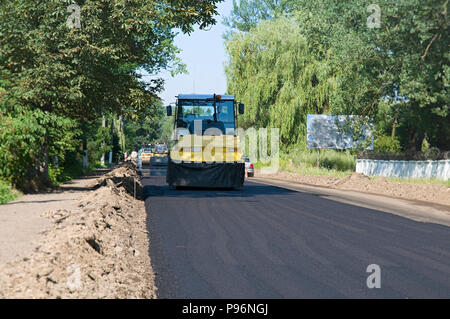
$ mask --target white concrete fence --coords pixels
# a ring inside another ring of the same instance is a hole
[[[448,181],[450,173],[450,160],[426,161],[391,161],[379,160],[357,159],[356,164],[356,172],[371,176],[379,176],[392,177],[416,179],[421,178],[432,178],[445,181]]]

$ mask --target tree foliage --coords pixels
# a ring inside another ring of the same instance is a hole
[[[0,2],[0,113],[1,145],[0,174],[12,180],[17,186],[22,187],[27,179],[39,173],[46,178],[49,160],[55,156],[62,160],[65,152],[73,153],[73,145],[95,139],[99,121],[102,115],[120,116],[134,120],[140,118],[158,120],[159,93],[164,85],[163,80],[156,77],[146,83],[142,79],[143,70],[152,75],[164,69],[176,73],[182,71],[184,67],[177,56],[179,51],[172,42],[178,31],[190,33],[196,23],[202,28],[215,23],[216,5],[220,0],[189,1],[173,0],[84,0],[71,1],[51,0],[11,0]],[[80,27],[74,27],[67,23],[71,16],[68,4],[77,4],[80,8]]]
[[[444,149],[450,149],[449,107],[449,59],[448,0],[426,2],[415,0],[381,0],[377,2],[381,10],[379,28],[368,25],[374,11],[370,10],[371,1],[366,0],[344,1],[319,0],[315,1],[300,0],[285,2],[274,11],[269,3],[264,9],[259,8],[267,1],[244,1],[239,10],[235,8],[227,23],[235,30],[228,38],[227,50],[230,58],[227,68],[229,91],[245,101],[251,114],[246,116],[246,124],[259,125],[280,125],[285,144],[296,144],[304,140],[305,117],[295,118],[300,129],[292,131],[292,121],[294,114],[312,112],[316,113],[353,114],[366,115],[374,121],[377,129],[382,128],[388,135],[392,132],[400,137],[403,147],[408,150],[419,150],[424,136],[434,146]],[[269,23],[263,14],[250,23],[257,27],[243,27],[239,24],[245,20],[245,15],[253,10],[275,12]],[[280,99],[286,89],[304,98],[291,103]],[[316,66],[308,73],[302,60],[308,61],[307,66]],[[309,85],[325,90],[319,92],[310,89]],[[273,113],[273,108],[278,109],[278,116]],[[269,91],[273,99],[266,98]],[[293,73],[296,78],[286,78]],[[277,65],[284,64],[284,71]],[[268,59],[272,63],[260,63]],[[253,117],[259,121],[250,122]],[[295,37],[288,32],[295,32]],[[303,39],[296,42],[296,37]]]
[[[242,123],[243,127],[279,127],[282,144],[300,143],[306,132],[306,114],[313,112],[325,112],[330,110],[330,103],[337,85],[334,70],[330,67],[326,57],[321,61],[316,59],[310,52],[306,38],[301,34],[299,26],[291,19],[281,18],[260,23],[257,27],[247,34],[236,34],[228,43],[227,48],[230,60],[226,70],[228,79],[228,90],[236,96],[247,105],[247,110]]]
[[[54,157],[57,157],[60,164],[64,164],[66,152],[75,150],[77,144],[75,139],[80,132],[77,127],[77,123],[73,120],[39,110],[29,110],[22,108],[13,113],[5,114],[0,113],[0,176],[8,177],[8,181],[15,185],[19,185],[22,190],[30,191],[35,189],[40,185],[34,185],[37,181],[35,178],[39,172],[43,169],[42,164],[46,161],[53,162]],[[50,153],[52,158],[43,158]],[[49,148],[47,152],[43,151],[45,147]]]
[[[67,2],[56,0],[39,1],[14,0],[1,3],[0,10],[0,66],[5,70],[3,74],[9,81],[8,91],[15,95],[21,103],[67,116],[88,119],[96,118],[106,111],[121,113],[125,111],[123,106],[131,106],[138,112],[144,109],[158,96],[154,95],[161,89],[162,81],[158,79],[153,80],[153,85],[143,84],[138,68],[145,70],[153,75],[162,69],[176,69],[179,65],[176,55],[178,51],[172,42],[175,35],[173,28],[177,27],[186,32],[191,32],[193,23],[200,23],[202,27],[214,22],[212,16],[215,12],[214,4],[218,0],[189,2],[176,0],[149,1],[145,0],[105,0],[101,1],[93,0],[80,1],[80,11],[81,28],[68,28]]]
[[[233,0],[233,6],[230,17],[224,17],[224,24],[231,28],[241,31],[247,32],[256,27],[259,22],[265,20],[269,20],[290,11],[294,0]]]

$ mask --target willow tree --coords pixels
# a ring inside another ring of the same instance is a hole
[[[328,61],[329,57],[326,52],[321,60],[316,59],[309,48],[307,40],[301,33],[298,23],[294,19],[281,18],[262,22],[258,26],[247,33],[236,33],[231,37],[226,46],[229,59],[226,68],[228,91],[246,104],[246,113],[242,123],[242,127],[269,127],[280,128],[280,135],[281,143],[285,146],[296,144],[305,144],[306,130],[306,114],[311,113],[323,113],[331,110],[335,93],[338,87],[336,73]]]
[[[299,27],[297,34],[302,35],[307,42],[312,61],[326,61],[327,70],[332,69],[339,87],[332,100],[332,108],[336,114],[359,114],[369,116],[374,120],[376,125],[382,122],[386,134],[397,134],[401,137],[404,148],[414,152],[420,150],[422,140],[426,135],[431,144],[445,150],[450,150],[450,114],[449,110],[450,98],[448,91],[450,79],[450,57],[449,53],[450,39],[448,13],[449,0],[424,1],[420,0],[380,0],[375,3],[371,0],[333,1],[327,0],[295,0],[291,1],[261,0],[247,0],[240,6],[235,6],[227,24],[236,30],[235,39],[250,37],[256,32],[254,26],[261,31],[264,26],[270,26],[263,21],[278,15],[294,16]],[[232,54],[232,60],[244,62],[243,57],[248,53],[242,52],[242,57],[237,53]],[[249,83],[248,88],[240,87],[241,91],[252,91],[259,83]],[[253,11],[262,13],[249,20],[246,16]],[[229,82],[229,86],[235,91],[241,84]],[[285,33],[282,40],[290,42],[290,34]],[[392,122],[390,127],[385,125],[388,120]],[[278,7],[274,9],[273,3],[280,3]],[[249,32],[240,35],[240,30]]]
[[[256,27],[259,22],[263,20],[269,20],[284,14],[284,13],[289,12],[294,8],[296,0],[233,0],[233,6],[229,17],[225,17],[223,21],[224,24],[232,29],[247,32]]]

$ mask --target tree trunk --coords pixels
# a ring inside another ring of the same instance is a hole
[[[394,116],[392,127],[392,131],[391,136],[393,138],[395,138],[397,123],[398,125],[398,113],[396,112]]]
[[[424,134],[419,134],[416,130],[412,129],[410,129],[408,136],[408,153],[409,153],[413,154],[421,151],[422,143],[424,136]]]
[[[88,152],[87,139],[85,127],[86,128],[84,125],[82,141],[83,151],[83,155],[82,164],[83,168],[87,169],[89,165],[88,156]]]
[[[39,164],[39,178],[43,185],[47,186],[51,186],[51,184],[49,176],[49,161],[48,146],[47,137],[42,147],[43,160]]]
[[[126,145],[124,130],[124,125],[123,116],[119,116],[118,120],[117,129],[119,139],[120,157],[121,159],[124,154]]]
[[[104,166],[105,164],[105,152],[103,152],[101,158],[101,165]],[[106,126],[106,122],[104,114],[102,117],[102,128],[105,128]],[[103,150],[105,146],[105,141],[103,140],[101,146]]]
[[[114,119],[112,116],[111,121],[111,146],[112,148],[110,152],[109,153],[109,164],[112,165],[113,155],[114,136]]]
[[[420,113],[422,111],[416,103],[412,103],[409,113],[408,143],[407,149],[409,153],[416,153],[421,152],[422,147],[422,143],[424,136],[425,131],[424,128],[424,121],[423,116],[418,116],[417,114],[424,115]]]
[[[83,168],[88,168],[89,164],[88,155],[87,141],[84,137],[83,142],[83,160],[82,162]]]

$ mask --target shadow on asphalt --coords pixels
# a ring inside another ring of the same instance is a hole
[[[273,195],[283,195],[295,193],[295,191],[268,185],[245,183],[243,187],[239,189],[221,188],[209,188],[187,187],[170,187],[166,184],[165,177],[167,173],[167,166],[154,166],[144,165],[140,167],[140,175],[145,179],[151,178],[150,186],[144,184],[144,198],[162,196],[166,197],[189,198],[206,198],[219,197],[242,198],[247,198],[263,194],[268,196]]]
[[[295,191],[271,186],[249,184],[251,185],[244,185],[244,187],[240,189],[203,188],[182,188],[178,189],[170,187],[167,185],[160,186],[152,185],[148,185],[144,187],[144,198],[155,196],[173,197],[182,198],[197,198],[232,197],[246,198],[264,194],[265,196],[278,195],[287,195],[296,193]]]
[[[158,166],[150,166],[146,165],[144,166],[140,166],[139,169],[139,175],[145,177],[166,176],[167,172],[167,166],[160,165]]]

